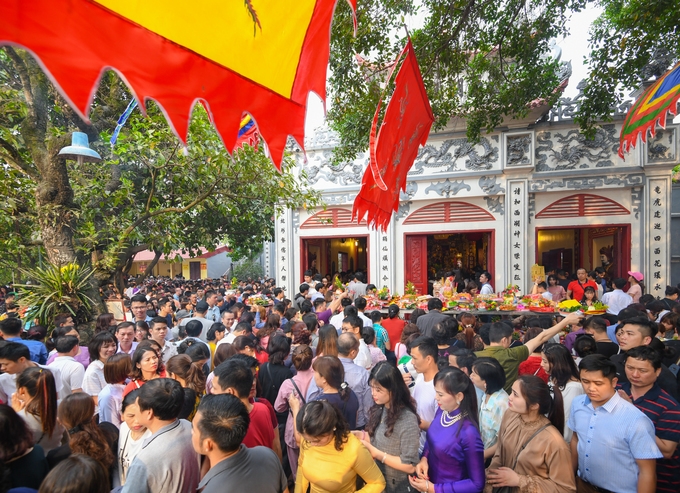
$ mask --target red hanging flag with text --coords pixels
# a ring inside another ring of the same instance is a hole
[[[419,146],[426,143],[434,119],[410,38],[393,66],[396,67],[403,58],[395,80],[395,89],[388,105],[380,130],[376,132],[380,108],[379,104],[374,117],[370,138],[370,162],[363,176],[361,189],[354,202],[353,211],[353,220],[360,222],[365,219],[369,226],[386,230],[393,213],[399,208],[400,192],[406,188],[407,175],[417,155]]]

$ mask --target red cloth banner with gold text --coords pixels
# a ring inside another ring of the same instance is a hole
[[[0,44],[13,44],[31,51],[71,106],[86,119],[102,71],[112,68],[126,81],[143,110],[146,99],[153,99],[161,106],[177,136],[185,142],[191,109],[199,100],[205,105],[228,151],[232,151],[244,113],[251,115],[268,147],[273,161],[279,168],[288,135],[303,143],[307,96],[311,90],[325,100],[326,73],[329,56],[330,28],[336,0],[199,0],[0,0]],[[357,0],[348,0],[355,11]]]
[[[361,189],[354,202],[353,211],[353,220],[360,222],[365,219],[371,227],[386,230],[392,215],[399,208],[400,192],[406,188],[407,175],[417,155],[419,146],[426,143],[434,119],[410,38],[407,44],[395,63],[394,68],[404,58],[395,80],[395,89],[386,110],[382,124],[376,138],[377,123],[380,104],[377,108],[370,137],[370,162],[363,176]]]

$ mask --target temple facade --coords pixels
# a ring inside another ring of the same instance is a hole
[[[493,289],[499,291],[509,284],[516,284],[526,292],[531,286],[531,267],[536,264],[573,273],[580,266],[589,270],[602,265],[610,277],[626,277],[629,270],[643,272],[646,292],[662,297],[671,275],[672,168],[679,162],[678,134],[680,126],[671,124],[621,159],[617,154],[621,124],[629,103],[617,109],[613,122],[602,125],[593,140],[586,140],[571,117],[578,106],[579,96],[573,99],[563,99],[552,109],[535,105],[527,118],[485,135],[475,145],[466,139],[464,122],[453,121],[444,131],[432,133],[410,170],[406,190],[386,232],[379,232],[351,221],[352,205],[368,162],[368,153],[359,155],[354,162],[332,165],[331,153],[338,140],[329,129],[320,129],[305,143],[306,155],[297,149],[298,176],[322,193],[327,209],[291,210],[276,218],[276,240],[267,253],[268,269],[291,297],[297,290],[305,270],[312,268],[324,275],[342,271],[365,271],[368,282],[401,293],[409,280],[424,294],[432,282],[461,262],[464,270],[491,272]]]

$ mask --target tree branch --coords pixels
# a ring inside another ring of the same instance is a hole
[[[33,106],[34,102],[32,91],[32,86],[28,70],[23,59],[21,57],[11,46],[4,46],[5,50],[9,57],[11,59],[15,69],[19,76],[21,81],[22,87],[26,101],[29,106]]]
[[[154,258],[147,266],[142,275],[142,280],[149,276],[149,275],[153,273],[153,270],[158,262],[162,254],[162,250],[154,250]]]
[[[29,177],[34,179],[36,178],[35,171],[21,156],[16,148],[0,136],[0,145],[6,152],[1,154],[6,160],[8,165],[17,171]]]

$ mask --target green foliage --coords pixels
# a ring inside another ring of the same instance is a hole
[[[233,274],[236,279],[245,281],[252,278],[253,280],[261,278],[264,274],[262,267],[259,262],[258,262],[252,258],[248,258],[239,262],[233,266]],[[235,287],[236,283],[231,285]]]
[[[58,313],[69,313],[75,318],[86,319],[95,302],[86,294],[90,287],[89,280],[95,272],[90,267],[82,267],[77,264],[68,264],[61,267],[49,264],[45,268],[21,269],[22,276],[30,280],[32,284],[15,284],[19,292],[19,304],[23,307],[27,307],[26,320],[35,320],[42,325],[49,326]]]
[[[637,89],[646,80],[653,76],[657,76],[669,69],[680,57],[680,10],[677,0],[599,0],[598,4],[605,10],[592,26],[589,40],[591,51],[586,60],[589,66],[589,74],[584,91],[585,98],[578,112],[577,119],[588,135],[594,135],[596,122],[610,119],[611,109],[621,103],[629,91]]]
[[[410,33],[436,120],[435,129],[443,129],[453,116],[466,119],[468,139],[478,140],[482,132],[491,130],[509,118],[526,116],[529,102],[543,98],[549,105],[558,98],[559,64],[549,56],[549,41],[567,34],[565,26],[569,13],[583,8],[588,0],[507,0],[478,2],[474,0],[423,0],[420,8],[426,17],[424,26]],[[334,152],[336,161],[351,159],[367,147],[371,121],[387,74],[386,68],[405,44],[405,33],[401,26],[403,15],[417,11],[416,1],[377,0],[373,2],[360,2],[358,9],[358,34],[353,38],[348,8],[339,2],[332,33],[330,90],[331,106],[328,116],[332,128],[339,132],[342,146]],[[358,53],[370,63],[357,64],[353,53]]]

